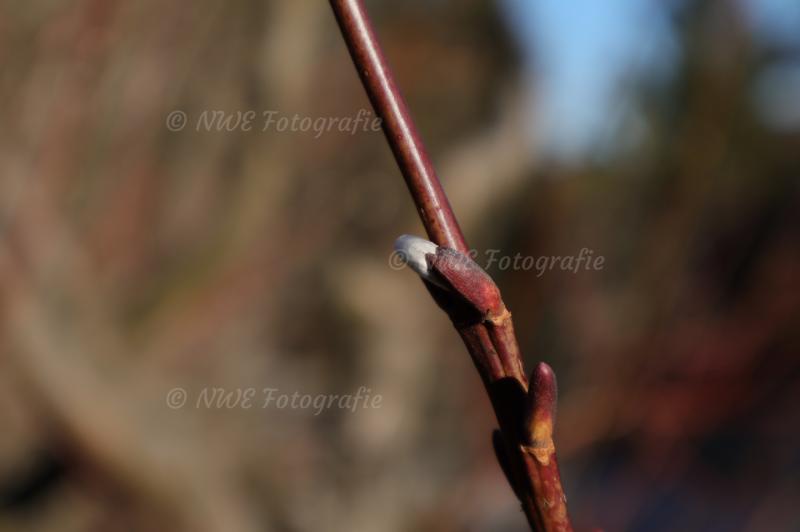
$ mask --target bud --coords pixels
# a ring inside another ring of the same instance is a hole
[[[394,249],[408,266],[424,279],[443,288],[447,288],[433,271],[430,267],[427,256],[435,256],[439,248],[435,243],[416,236],[406,234],[397,238],[394,244]]]
[[[554,446],[552,438],[556,414],[557,390],[557,384],[554,372],[546,363],[540,362],[532,372],[528,392],[524,430],[527,440],[527,447],[540,463],[546,465],[550,462],[550,457],[554,452]]]
[[[439,247],[431,262],[431,266],[435,272],[445,279],[452,289],[460,295],[486,319],[491,319],[506,313],[505,308],[498,288],[489,275],[474,261],[466,255],[452,249]]]

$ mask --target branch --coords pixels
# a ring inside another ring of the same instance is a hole
[[[331,0],[331,5],[359,75],[377,115],[381,118],[384,132],[414,200],[425,228],[431,240],[440,245],[464,252],[468,250],[465,240],[427,154],[410,117],[404,101],[398,90],[375,37],[368,17],[359,0]]]
[[[467,244],[386,63],[360,0],[329,0],[359,75],[377,115],[381,118],[384,132],[416,205],[427,233],[433,242],[410,236],[401,236],[394,247],[422,278],[433,299],[448,315],[461,336],[484,383],[500,427],[493,435],[493,443],[498,460],[525,513],[532,530],[539,532],[571,531],[552,438],[557,393],[555,375],[547,364],[539,363],[532,375],[530,388],[526,378],[510,312],[505,308],[499,289],[489,275],[467,256]]]

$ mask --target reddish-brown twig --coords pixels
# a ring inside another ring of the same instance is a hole
[[[530,387],[525,376],[511,317],[493,280],[467,254],[467,245],[382,54],[360,0],[329,0],[357,70],[377,115],[381,118],[384,132],[417,207],[428,235],[439,246],[411,237],[398,238],[398,248],[423,276],[426,286],[437,303],[449,316],[462,338],[485,385],[501,429],[493,434],[493,443],[498,460],[534,531],[571,531],[552,438],[556,399],[556,385],[554,373],[546,364],[540,363],[533,372]]]
[[[405,179],[430,239],[439,245],[466,252],[467,246],[451,208],[410,117],[404,101],[397,88],[374,35],[369,19],[360,1],[352,0],[331,0],[331,5],[366,92],[376,112],[381,119],[386,137]]]

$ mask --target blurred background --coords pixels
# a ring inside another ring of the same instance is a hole
[[[494,460],[489,435],[495,424],[481,383],[456,333],[411,272],[394,269],[389,261],[394,238],[401,233],[425,234],[381,132],[259,130],[265,110],[287,117],[352,117],[369,106],[326,2],[283,0],[201,1],[7,0],[0,4],[0,362],[0,531],[523,531],[527,525]],[[514,317],[527,365],[543,359],[555,368],[561,386],[556,442],[575,529],[618,531],[800,531],[800,4],[795,0],[459,0],[366,2],[388,58],[479,263],[489,248],[504,256],[575,255],[584,247],[605,259],[601,270],[578,271],[490,268]],[[276,389],[283,394],[355,394],[362,385],[381,398],[379,408],[325,409],[197,405],[202,390]],[[203,111],[257,111],[256,129],[206,130],[195,127]],[[182,129],[166,121],[178,109],[188,118]],[[172,389],[186,391],[186,404],[169,403]]]

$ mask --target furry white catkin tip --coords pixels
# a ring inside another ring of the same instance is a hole
[[[433,272],[430,271],[426,258],[426,254],[436,254],[438,247],[436,244],[428,240],[412,235],[402,235],[396,239],[394,245],[395,253],[412,269],[424,279],[439,285],[438,280],[434,278]]]

